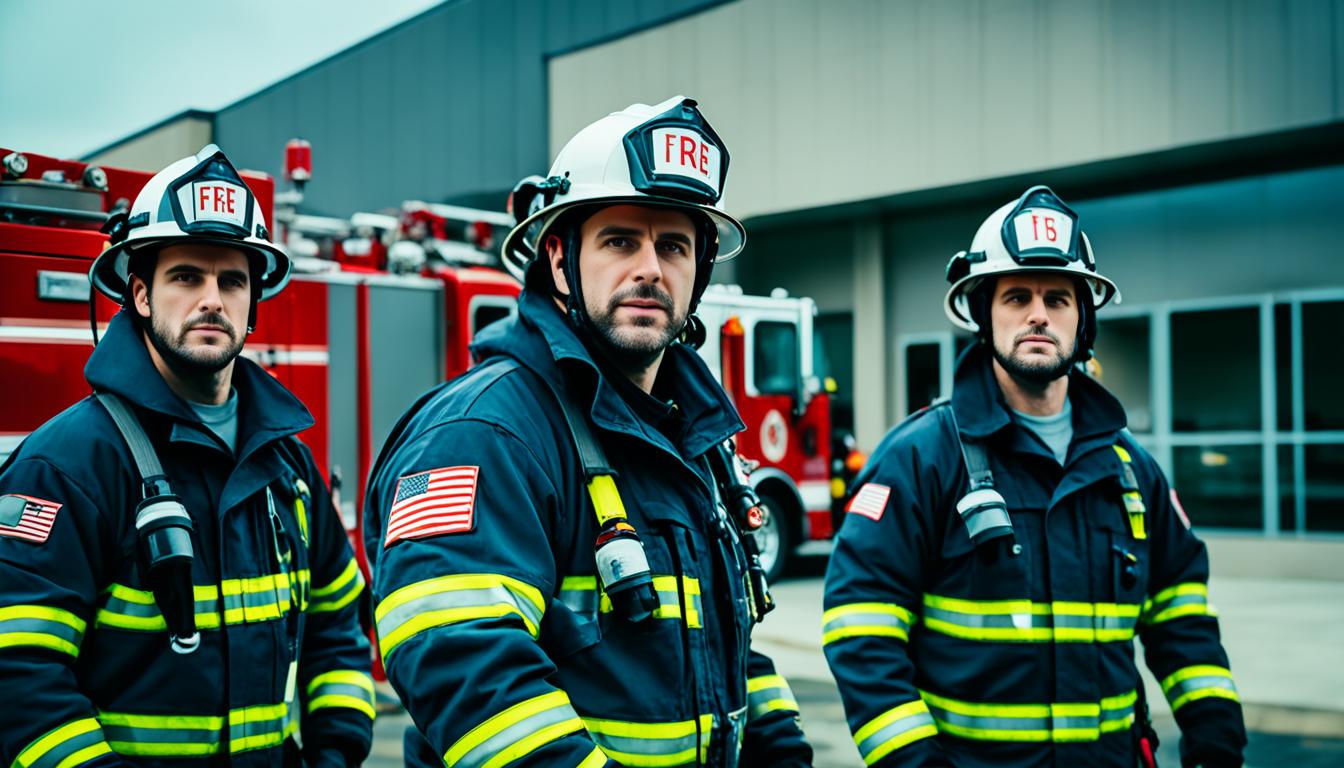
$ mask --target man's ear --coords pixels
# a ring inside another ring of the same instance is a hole
[[[129,277],[127,290],[131,292],[135,311],[142,317],[148,319],[150,316],[149,293],[149,286],[138,275],[132,274]]]
[[[546,237],[544,248],[551,269],[553,282],[559,292],[568,296],[570,291],[565,274],[565,256],[563,242],[557,235],[551,234]]]

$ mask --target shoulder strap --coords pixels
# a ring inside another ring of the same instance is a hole
[[[968,473],[972,492],[985,488],[994,488],[993,476],[987,453],[982,440],[967,440],[962,437],[956,419],[954,410],[949,403],[948,410],[951,417],[954,434],[954,438],[958,441]]]
[[[980,547],[1001,538],[1015,544],[1012,525],[1003,496],[995,489],[987,451],[982,440],[967,440],[962,438],[953,409],[949,406],[954,435],[960,447],[969,477],[969,492],[957,502],[956,509],[962,519],[975,546]],[[1012,546],[1013,552],[1020,551],[1018,547]]]
[[[574,399],[561,371],[562,382],[559,388],[540,376],[550,390],[560,406],[584,469],[584,480],[600,524],[604,525],[613,520],[624,520],[627,516],[614,480],[616,473],[589,426],[587,416]]]
[[[146,497],[170,492],[167,481],[153,446],[139,421],[123,398],[111,392],[95,392],[94,396],[109,413],[131,452],[143,484]]]

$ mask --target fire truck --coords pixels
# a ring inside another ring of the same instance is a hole
[[[519,285],[498,267],[497,244],[514,221],[507,214],[411,201],[394,214],[364,212],[346,219],[298,214],[303,183],[311,176],[310,157],[290,143],[285,173],[293,188],[278,193],[270,175],[243,172],[296,267],[289,286],[265,305],[243,351],[298,396],[315,416],[316,425],[300,436],[328,471],[339,511],[367,573],[360,537],[363,482],[382,442],[406,407],[427,389],[468,369],[470,341],[483,326],[515,313]],[[38,425],[89,393],[81,372],[92,348],[91,323],[103,328],[118,307],[97,293],[91,308],[87,272],[106,240],[98,229],[115,206],[128,205],[153,173],[111,168],[0,149],[0,370],[0,462]],[[700,351],[732,397],[748,428],[737,437],[737,452],[755,466],[750,479],[771,513],[757,535],[769,575],[776,578],[800,545],[830,539],[835,509],[854,468],[832,437],[830,383],[813,332],[814,302],[781,293],[749,297],[733,286],[710,286],[700,306],[709,336]]]

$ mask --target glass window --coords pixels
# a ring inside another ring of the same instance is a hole
[[[1306,487],[1306,517],[1305,526],[1307,531],[1344,531],[1344,445],[1337,444],[1305,445],[1304,463]]]
[[[851,403],[853,398],[853,316],[849,313],[828,313],[819,315],[814,320],[814,364],[816,376],[831,376],[836,382],[838,388],[833,399],[838,402]]]
[[[1289,444],[1281,444],[1276,449],[1277,459],[1279,506],[1279,530],[1286,532],[1292,532],[1296,530],[1295,490],[1294,461],[1294,447]]]
[[[1275,359],[1277,430],[1290,432],[1293,428],[1292,415],[1293,398],[1292,379],[1292,347],[1291,308],[1290,304],[1275,304],[1274,309]]]
[[[920,343],[907,346],[904,360],[907,401],[907,413],[912,413],[930,404],[941,395],[941,343]]]
[[[1260,445],[1219,446],[1179,446],[1172,449],[1175,468],[1173,483],[1185,509],[1196,527],[1209,527],[1259,529],[1263,528],[1262,465]]]
[[[1344,430],[1344,399],[1341,395],[1341,383],[1344,379],[1344,358],[1337,350],[1339,332],[1344,326],[1344,302],[1304,302],[1302,308],[1303,388],[1305,430]]]
[[[800,386],[800,375],[798,355],[798,333],[796,325],[788,322],[762,321],[755,324],[753,341],[754,383],[757,391],[763,394],[796,394]]]
[[[1148,316],[1098,321],[1098,339],[1094,347],[1095,359],[1100,366],[1102,383],[1125,406],[1129,428],[1135,432],[1150,432],[1154,430],[1151,400],[1151,366],[1150,362],[1151,322]]]
[[[512,307],[487,304],[483,304],[476,309],[472,320],[473,326],[473,335],[491,323],[507,318],[512,314]]]
[[[1171,320],[1172,429],[1177,432],[1226,431],[1259,431],[1261,424],[1259,309],[1254,307],[1205,311],[1172,313]]]

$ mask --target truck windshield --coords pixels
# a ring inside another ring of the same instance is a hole
[[[797,392],[800,373],[800,365],[798,349],[798,329],[794,323],[775,321],[760,321],[755,327],[753,346],[754,382],[757,391],[763,394],[792,394]]]

